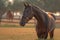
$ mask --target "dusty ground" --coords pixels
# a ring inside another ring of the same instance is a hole
[[[36,35],[35,28],[2,28],[2,27],[0,27],[0,40],[37,40],[38,38],[37,38],[37,35]],[[58,29],[56,28],[54,33],[54,40],[60,40],[60,29],[58,28]],[[19,22],[17,19],[16,22],[18,22],[18,23],[14,23],[15,25],[20,25],[18,24]],[[57,22],[59,22],[60,23],[60,20],[57,20]],[[2,24],[7,24],[2,22]],[[13,23],[9,23],[9,24],[13,24]],[[31,25],[31,24],[28,24]],[[49,39],[49,37],[48,38]],[[15,22],[15,21],[14,21]]]
[[[37,40],[37,36],[35,30],[35,28],[0,28],[0,40]],[[55,29],[54,36],[54,40],[60,40],[60,29]],[[48,38],[49,40],[49,37]]]

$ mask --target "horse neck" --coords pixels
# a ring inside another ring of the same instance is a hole
[[[33,8],[34,17],[35,17],[39,25],[43,24],[47,27],[49,25],[47,25],[49,22],[49,18],[47,14],[41,10],[37,8]]]
[[[34,8],[34,17],[36,18],[37,22],[44,22],[44,15],[41,10],[39,12],[39,9],[35,10]]]

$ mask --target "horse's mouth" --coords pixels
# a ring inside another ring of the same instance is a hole
[[[20,26],[24,26],[24,24],[20,24]]]

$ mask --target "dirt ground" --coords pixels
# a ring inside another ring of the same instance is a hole
[[[8,40],[9,39],[9,40],[12,40],[12,39],[15,40],[15,39],[18,40],[19,39],[19,40],[36,40],[37,39],[37,35],[36,35],[35,28],[0,28],[0,40]],[[56,28],[54,33],[54,38],[55,40],[60,40],[60,29],[58,29]],[[13,37],[13,38],[10,38]],[[18,35],[18,36],[17,35]],[[11,36],[11,37],[10,37]],[[16,36],[16,37],[15,36]],[[15,37],[15,38],[14,37]],[[28,38],[27,38],[28,37]]]
[[[36,33],[35,28],[6,28],[0,27],[0,40],[37,40],[38,39]],[[60,28],[56,28],[54,32],[54,40],[60,40]],[[56,21],[60,23],[60,20],[58,20]],[[14,24],[19,25],[18,23],[14,23]],[[5,24],[7,23],[3,23],[1,24]],[[18,21],[18,20],[17,19],[17,21]],[[49,37],[48,38],[49,40]]]
[[[33,28],[0,28],[0,34],[10,35],[14,35],[12,34],[16,35],[20,35],[26,33],[35,33],[35,29]]]

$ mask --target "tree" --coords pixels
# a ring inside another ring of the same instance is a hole
[[[1,21],[2,15],[5,13],[6,9],[5,4],[4,6],[4,1],[2,0],[0,0],[0,23]]]
[[[28,3],[34,4],[35,5],[46,11],[55,12],[60,11],[60,0],[28,0]]]

